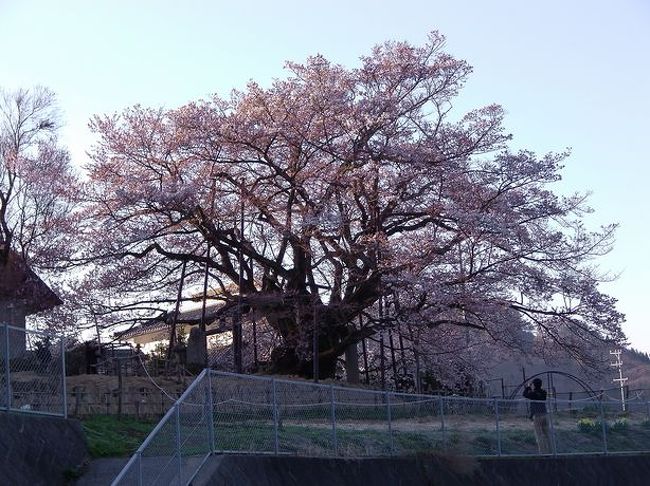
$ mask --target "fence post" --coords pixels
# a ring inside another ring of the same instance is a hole
[[[65,348],[65,338],[62,334],[60,344],[61,359],[62,377],[62,383],[63,405],[63,412],[64,418],[68,418],[67,394],[66,379],[66,371]]]
[[[9,327],[8,323],[5,323],[5,370],[6,392],[6,404],[7,410],[11,410],[11,381],[10,383],[11,375],[10,371],[11,361],[10,357],[9,336]]]
[[[500,427],[499,406],[498,401],[495,397],[494,400],[494,404],[496,424],[497,446],[497,452],[498,456],[502,456],[501,443]]]
[[[547,402],[548,414],[548,418],[551,437],[551,445],[553,457],[557,455],[557,440],[555,430],[554,421],[553,406],[553,402]]]
[[[208,369],[208,394],[209,392],[208,401],[209,414],[208,421],[209,432],[210,450],[211,454],[214,454],[216,451],[215,430],[214,415],[214,407],[213,398],[212,383],[211,376],[212,374],[210,369]]]
[[[142,467],[142,452],[139,450],[136,452],[138,456],[138,486],[143,486]]]
[[[439,398],[440,417],[441,421],[441,428],[442,436],[443,450],[445,450],[445,452],[447,448],[446,433],[445,427],[444,412],[444,403],[442,395],[440,395]]]
[[[391,402],[390,401],[390,395],[386,390],[385,395],[385,399],[387,407],[387,414],[388,426],[390,445],[390,452],[392,456],[394,453],[393,432],[392,429]]]
[[[607,425],[606,423],[604,410],[602,398],[599,400],[600,408],[600,412],[601,424],[603,436],[603,450],[604,454],[608,455],[607,433],[606,428],[607,430]]]
[[[182,465],[181,442],[180,414],[180,407],[178,403],[176,403],[175,406],[176,411],[175,415],[176,423],[176,448],[178,456],[178,482],[179,486],[183,486],[182,475]]]
[[[272,379],[273,404],[273,409],[274,431],[274,451],[277,456],[279,449],[279,443],[278,420],[277,400],[276,391],[276,383],[275,379]]]
[[[335,403],[334,386],[330,385],[331,409],[332,431],[333,441],[334,455],[337,456],[338,454],[337,433],[336,426],[336,412]]]

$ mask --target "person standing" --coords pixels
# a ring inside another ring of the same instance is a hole
[[[542,380],[536,377],[532,382],[532,388],[529,383],[524,389],[523,396],[531,401],[530,406],[530,417],[533,423],[539,454],[547,454],[551,453],[551,443],[549,435],[549,426],[546,405],[547,392],[542,387]]]

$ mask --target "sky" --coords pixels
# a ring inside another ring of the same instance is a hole
[[[513,146],[539,152],[572,150],[557,189],[559,193],[591,192],[590,204],[595,210],[586,221],[593,228],[609,223],[620,223],[613,251],[599,261],[600,269],[618,278],[601,288],[619,300],[619,308],[628,317],[623,327],[633,347],[650,353],[650,327],[646,313],[650,264],[646,249],[650,234],[649,167],[646,142],[650,141],[650,3],[646,0],[551,0],[527,3],[520,0],[394,1],[375,0],[312,2],[301,0],[179,1],[67,0],[0,0],[0,87],[12,89],[43,84],[56,92],[63,116],[62,142],[67,145],[76,164],[83,167],[94,138],[86,126],[92,115],[118,112],[131,105],[175,107],[216,93],[225,97],[233,88],[243,88],[252,78],[264,86],[286,75],[284,61],[301,61],[317,53],[350,68],[375,45],[388,40],[405,40],[421,46],[435,29],[447,36],[446,51],[475,67],[466,87],[454,105],[460,112],[493,103],[501,104],[507,112],[505,127],[514,135]]]

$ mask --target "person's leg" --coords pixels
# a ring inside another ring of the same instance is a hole
[[[539,415],[534,415],[533,418],[534,431],[539,453],[543,453],[544,444],[543,443],[543,432],[541,428],[540,417]]]
[[[535,430],[538,443],[538,448],[540,453],[545,454],[551,453],[551,443],[550,439],[549,430],[548,418],[546,414],[534,415]]]

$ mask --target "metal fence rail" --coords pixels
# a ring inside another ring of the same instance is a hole
[[[214,450],[214,428],[211,398],[211,374],[204,369],[162,419],[132,457],[112,484],[117,485],[157,485],[188,484],[206,459]]]
[[[548,399],[547,404],[548,448],[540,450],[529,414],[529,400],[465,398],[383,392],[204,370],[157,426],[115,480],[112,485],[188,484],[211,453],[237,453],[276,454],[323,457],[362,457],[411,454],[422,451],[441,451],[480,456],[537,455],[559,455],[650,451],[650,402],[628,402],[624,412],[620,402],[608,402],[595,399],[567,400]]]
[[[21,412],[62,416],[67,417],[65,374],[65,341],[63,337],[47,333],[35,331],[0,323],[0,410],[17,411]]]

